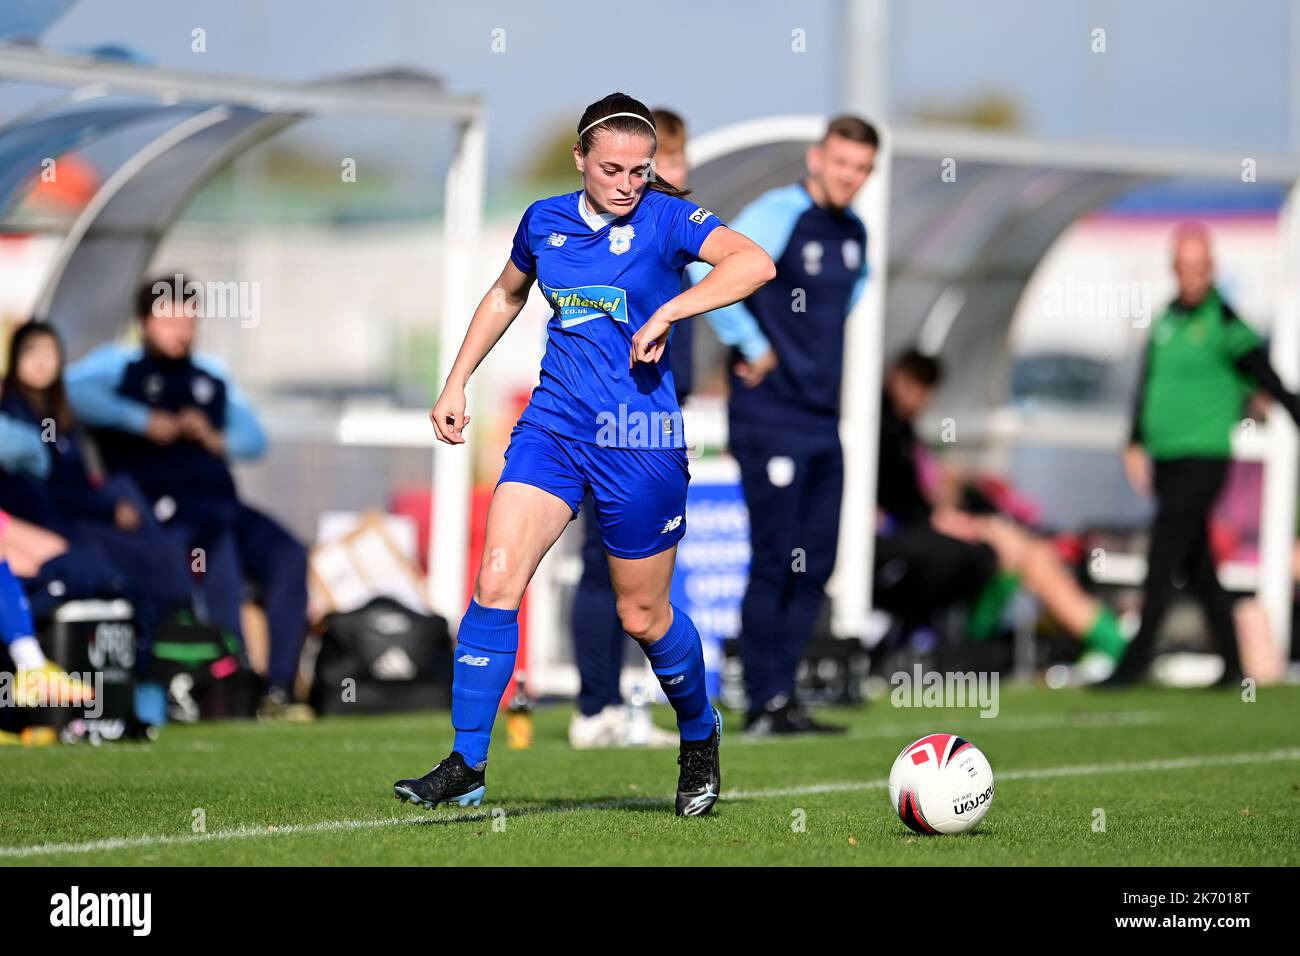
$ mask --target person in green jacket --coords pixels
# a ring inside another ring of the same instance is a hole
[[[1220,684],[1237,686],[1242,678],[1231,599],[1218,580],[1209,545],[1209,515],[1227,477],[1233,432],[1241,423],[1248,400],[1260,389],[1270,394],[1300,423],[1300,400],[1284,387],[1270,364],[1265,346],[1259,335],[1236,314],[1214,285],[1214,263],[1208,230],[1195,224],[1180,227],[1173,240],[1173,265],[1179,294],[1154,324],[1146,348],[1124,463],[1129,482],[1142,494],[1154,493],[1157,505],[1150,541],[1140,629],[1107,685],[1127,685],[1141,678],[1151,658],[1157,631],[1173,597],[1175,577],[1184,578],[1205,609],[1209,627],[1226,665]]]

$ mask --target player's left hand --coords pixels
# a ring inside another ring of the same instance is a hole
[[[633,336],[629,359],[629,370],[633,369],[636,362],[655,363],[662,357],[671,328],[671,323],[656,311]]]

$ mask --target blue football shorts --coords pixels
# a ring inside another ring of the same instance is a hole
[[[689,472],[686,449],[620,449],[568,438],[522,422],[513,429],[499,483],[516,482],[538,487],[564,500],[576,517],[586,493],[591,492],[605,550],[618,558],[645,558],[674,546],[686,532],[686,501]]]

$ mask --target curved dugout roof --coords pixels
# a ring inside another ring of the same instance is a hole
[[[44,161],[111,136],[124,137],[127,157],[109,175],[65,236],[35,312],[59,326],[71,357],[115,336],[130,311],[134,290],[160,242],[197,191],[214,175],[252,146],[309,115],[329,113],[372,115],[415,120],[448,119],[466,123],[477,116],[477,99],[443,93],[439,79],[405,70],[354,76],[310,84],[290,84],[211,74],[188,74],[11,46],[0,51],[0,77],[74,90],[0,128],[0,223],[6,219],[36,182]],[[110,95],[146,97],[138,101],[109,100]]]
[[[162,239],[193,196],[214,175],[251,146],[297,121],[300,117],[218,105],[199,112],[177,113],[174,122],[130,157],[107,180],[73,225],[63,245],[35,311],[61,329],[70,355],[79,355],[116,335],[132,308],[135,289]]]
[[[0,220],[5,219],[24,197],[35,173],[47,157],[56,157],[101,138],[155,119],[165,119],[170,113],[184,119],[196,111],[193,107],[161,107],[156,104],[130,105],[99,105],[90,108],[24,118],[0,130]]]
[[[172,107],[180,107],[160,133],[155,122],[148,139],[110,175],[67,233],[39,304],[40,312],[59,324],[73,358],[95,343],[112,338],[129,312],[130,295],[161,238],[196,190],[226,163],[257,142],[305,116],[340,115],[455,124],[453,159],[444,176],[443,257],[438,330],[444,344],[460,340],[460,317],[471,313],[477,295],[462,282],[445,279],[472,274],[470,259],[478,241],[483,196],[484,112],[478,96],[447,93],[437,76],[401,69],[307,83],[284,83],[261,78],[157,69],[132,64],[12,46],[0,49],[0,78],[64,90],[65,94],[0,129],[0,155],[7,148],[30,159],[38,143],[43,156],[58,156],[63,141],[87,142],[110,123],[105,112],[109,95],[133,97],[152,106],[154,121]],[[440,570],[428,580],[431,605],[453,622],[459,619],[465,592],[472,459],[440,445],[434,452],[437,493],[432,496],[431,523],[441,531],[430,539],[429,565]],[[440,350],[440,374],[447,374],[456,349],[449,344]],[[12,193],[40,167],[38,163],[9,187]],[[83,119],[53,119],[78,111]]]
[[[892,152],[888,206],[888,264],[883,355],[915,344],[944,358],[949,373],[944,390],[945,401],[976,409],[1004,405],[1009,385],[1007,339],[1014,310],[1031,276],[1056,239],[1074,222],[1143,184],[1175,177],[1241,182],[1242,157],[1203,156],[1039,143],[1014,137],[952,130],[894,130],[881,132]],[[812,117],[775,118],[736,125],[701,137],[693,146],[692,190],[726,221],[763,191],[793,182],[804,173],[804,149],[819,135],[825,120]],[[1258,160],[1256,181],[1292,184],[1300,175],[1300,164],[1293,160]],[[945,181],[941,176],[944,160],[955,160],[955,180]]]
[[[8,218],[36,183],[45,159],[87,147],[110,136],[124,138],[129,158],[111,173],[63,239],[54,268],[47,278],[34,312],[60,327],[70,355],[76,356],[115,335],[129,309],[133,290],[159,241],[196,189],[250,142],[249,129],[261,129],[260,139],[287,125],[282,118],[256,111],[192,104],[98,102],[69,104],[60,97],[49,112],[32,111],[0,130],[0,220]]]
[[[873,536],[859,530],[873,525],[876,442],[862,437],[876,434],[881,360],[894,350],[914,343],[949,360],[943,401],[974,413],[1002,406],[1007,396],[1007,340],[1014,309],[1039,262],[1068,224],[1143,183],[1169,179],[1206,180],[1248,189],[1256,183],[1282,184],[1289,192],[1279,223],[1283,248],[1283,280],[1273,344],[1274,362],[1285,379],[1300,379],[1300,159],[1212,155],[1057,144],[954,129],[885,128],[877,175],[857,200],[876,246],[870,254],[873,266],[880,269],[882,244],[886,275],[869,286],[848,327],[841,436],[845,451],[845,495],[836,569],[831,584],[839,633],[858,633],[870,603]],[[802,172],[805,147],[823,134],[823,117],[787,115],[735,124],[696,138],[688,148],[694,188],[725,220],[764,190],[794,181]],[[1290,571],[1296,486],[1296,432],[1286,423],[1268,423],[1258,457],[1265,461],[1264,520],[1261,525],[1259,594],[1283,654],[1289,644],[1292,586]],[[945,160],[955,162],[955,179],[944,181]],[[1242,177],[1248,158],[1255,177],[1249,183]]]

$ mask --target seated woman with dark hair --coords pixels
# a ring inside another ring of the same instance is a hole
[[[102,576],[133,601],[143,644],[148,647],[161,616],[172,610],[192,607],[189,555],[180,540],[166,532],[154,519],[145,499],[127,477],[98,481],[88,465],[83,436],[64,394],[62,344],[52,326],[31,321],[17,328],[10,343],[8,366],[0,392],[0,507],[18,518],[57,533],[107,573]]]

